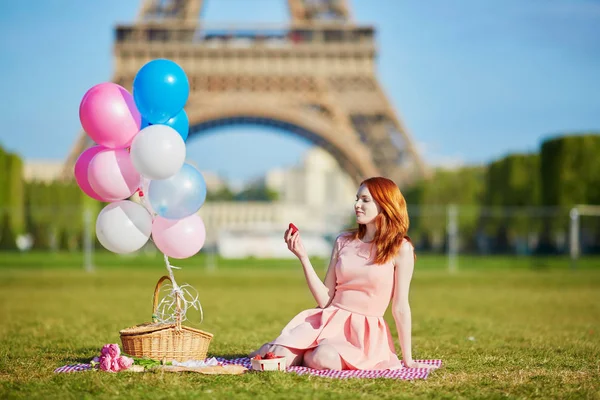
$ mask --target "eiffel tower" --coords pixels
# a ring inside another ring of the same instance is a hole
[[[115,71],[112,81],[130,90],[136,73],[147,62],[161,57],[173,60],[183,67],[190,81],[190,96],[185,108],[190,121],[189,140],[213,127],[234,124],[258,124],[281,128],[288,132],[305,138],[328,151],[355,182],[371,176],[381,175],[391,178],[401,187],[426,176],[427,169],[416,150],[408,131],[393,109],[376,77],[375,27],[358,25],[352,22],[348,2],[344,0],[287,0],[292,21],[285,27],[243,27],[239,26],[209,27],[201,19],[203,0],[142,0],[138,17],[134,24],[118,25],[115,29]],[[83,131],[66,159],[63,178],[71,177],[74,164],[80,153],[94,144]]]

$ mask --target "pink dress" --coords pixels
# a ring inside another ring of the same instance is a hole
[[[336,278],[336,288],[333,300],[328,307],[305,310],[294,317],[272,343],[294,349],[312,349],[321,344],[326,344],[334,347],[345,363],[344,369],[397,369],[403,366],[396,354],[390,330],[383,317],[392,297],[394,282],[394,266],[391,261],[383,265],[371,264],[371,244],[357,240],[353,240],[340,236],[335,242],[338,252],[338,260],[335,266]]]

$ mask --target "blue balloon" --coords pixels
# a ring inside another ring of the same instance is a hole
[[[169,126],[176,130],[180,135],[185,142],[187,138],[189,131],[189,120],[186,112],[183,108],[178,114],[171,118],[163,124]]]
[[[134,79],[133,86],[133,96],[138,110],[145,119],[151,124],[159,124],[164,123],[179,113],[185,105],[189,96],[189,92],[190,88],[188,79],[183,69],[173,61],[165,59],[156,59],[147,63],[139,70]]]
[[[143,129],[148,126],[152,125],[153,124],[149,123],[147,119],[142,115],[141,121],[141,125],[140,130]]]
[[[205,181],[201,173],[194,167],[189,164],[185,163],[179,171],[173,176],[167,179],[161,180],[152,180],[149,185],[148,190],[148,199],[153,210],[160,216],[169,219],[181,219],[196,213],[202,206],[206,200],[207,190]]]
[[[186,141],[189,133],[189,120],[186,111],[183,109],[175,116],[171,118],[166,122],[161,125],[169,126],[176,130],[180,135],[184,141]],[[142,116],[141,129],[154,124],[149,123],[147,119]]]

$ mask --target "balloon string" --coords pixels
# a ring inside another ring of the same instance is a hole
[[[169,260],[167,255],[163,254],[166,267],[172,284],[172,288],[170,292],[166,297],[162,299],[157,308],[156,318],[158,323],[172,323],[178,320],[182,322],[187,320],[187,312],[191,307],[200,312],[200,323],[203,323],[203,310],[199,298],[199,294],[197,290],[190,285],[186,284],[179,286],[176,281],[174,276],[173,269],[181,269],[181,268],[170,264]],[[182,308],[177,308],[178,298]],[[195,295],[189,290],[196,291]]]
[[[179,289],[177,284],[173,273],[173,269],[181,269],[181,268],[171,265],[168,259],[168,255],[163,254],[167,270],[168,270],[169,276],[173,285],[174,291],[178,291]]]
[[[138,189],[138,195],[142,204],[147,211],[151,214],[152,218],[152,220],[154,220],[157,214],[151,210],[151,208],[146,198],[148,194],[143,190],[145,190],[144,185],[144,179],[142,176],[140,179],[140,183]]]
[[[172,293],[174,296],[177,305],[177,297],[181,298],[181,292],[176,282],[173,271],[173,268],[178,268],[171,265],[166,254],[163,253],[165,264],[169,274],[169,276],[173,286]],[[176,307],[175,315],[176,319],[181,321],[182,311],[180,308]]]

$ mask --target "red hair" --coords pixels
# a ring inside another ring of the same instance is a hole
[[[381,210],[375,219],[376,231],[373,243],[376,248],[376,255],[374,261],[377,264],[383,264],[394,258],[398,253],[405,237],[410,243],[410,238],[406,235],[409,227],[409,220],[406,201],[399,188],[392,180],[382,177],[372,177],[361,182],[360,186],[365,185],[369,191],[374,200],[379,206]],[[360,223],[358,228],[349,231],[349,236],[353,239],[363,239],[366,233],[366,225]]]

